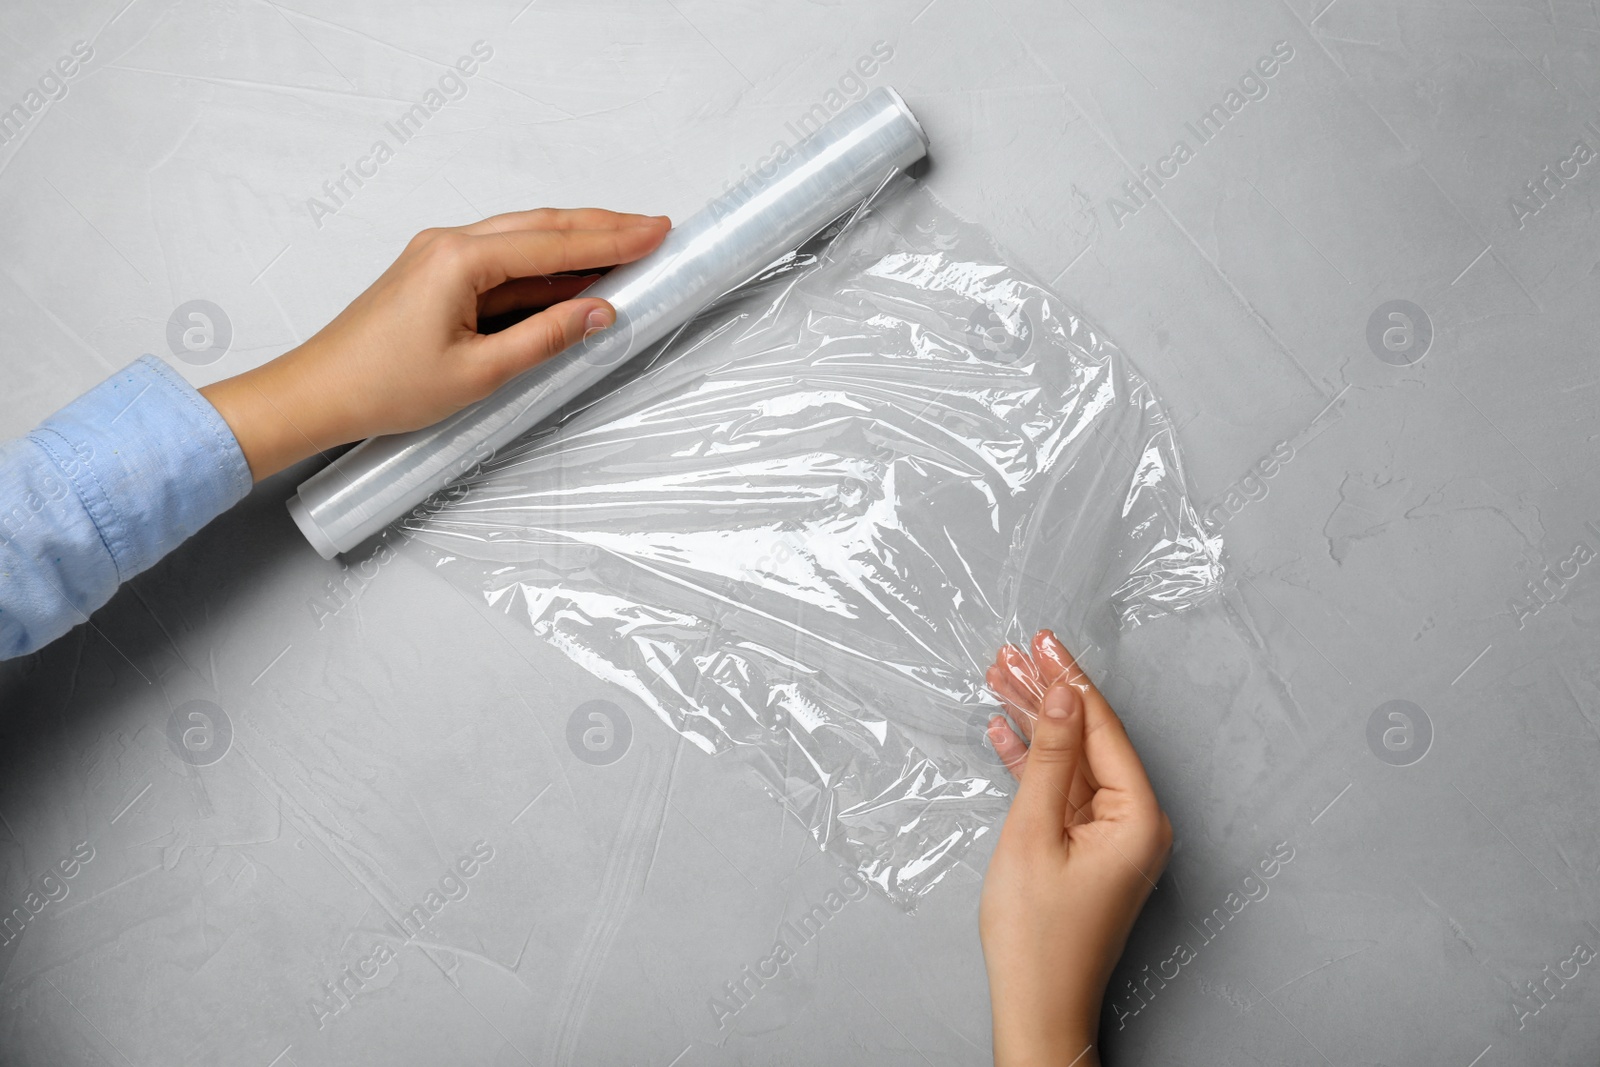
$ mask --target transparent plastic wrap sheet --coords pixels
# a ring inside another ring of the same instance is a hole
[[[1171,428],[1160,404],[1117,347],[1053,294],[1005,262],[985,232],[955,217],[914,181],[902,178],[571,406],[558,423],[525,436],[403,523],[443,573],[529,625],[584,668],[638,696],[665,724],[706,752],[748,759],[775,795],[817,838],[904,907],[932,888],[1002,816],[1014,785],[987,746],[983,731],[996,706],[983,677],[999,646],[1051,625],[1083,649],[1106,648],[1120,630],[1198,603],[1219,585],[1219,550],[1191,509]]]

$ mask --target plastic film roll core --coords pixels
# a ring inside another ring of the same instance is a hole
[[[745,281],[871,195],[893,172],[908,167],[927,154],[928,139],[908,106],[895,90],[881,86],[837,115],[796,147],[768,175],[752,174],[669,233],[654,254],[616,268],[584,293],[608,300],[617,310],[616,324],[512,380],[485,399],[432,426],[416,431],[368,439],[301,484],[287,507],[297,526],[324,559],[349,551],[478,466],[616,368],[677,329],[722,294]]]

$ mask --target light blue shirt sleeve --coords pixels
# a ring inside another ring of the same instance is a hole
[[[0,443],[0,659],[26,654],[61,636],[109,599],[120,584],[149,567],[250,491],[253,477],[229,426],[200,394],[161,360],[147,354],[60,410],[25,437]]]

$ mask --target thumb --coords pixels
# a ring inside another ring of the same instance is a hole
[[[1022,815],[1029,835],[1058,843],[1063,835],[1070,806],[1069,795],[1084,749],[1084,702],[1077,688],[1060,680],[1045,693],[1041,715],[1036,720],[1028,756],[1013,811]]]
[[[608,327],[616,323],[615,309],[604,299],[578,297],[553,305],[498,333],[481,337],[478,341],[496,387],[518,374],[554,356],[582,340],[590,331]]]

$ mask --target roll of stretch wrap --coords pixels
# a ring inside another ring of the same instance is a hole
[[[926,155],[928,140],[911,111],[895,91],[882,86],[843,111],[773,164],[773,174],[754,173],[669,233],[657,251],[636,262],[616,268],[585,291],[611,301],[618,315],[614,325],[507,383],[489,397],[426,429],[368,439],[301,484],[287,505],[297,525],[324,559],[349,551],[461,477],[622,364],[681,326],[722,294],[744,282],[869,196],[894,172]]]

